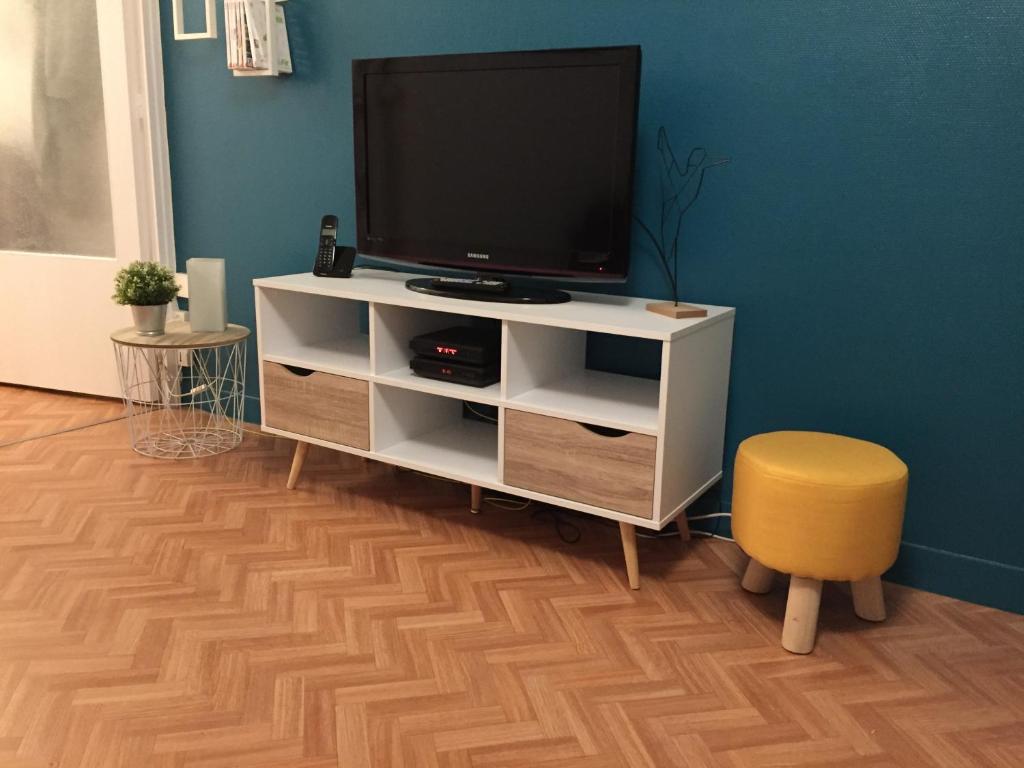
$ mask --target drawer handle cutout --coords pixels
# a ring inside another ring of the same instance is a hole
[[[582,422],[577,422],[580,426],[589,431],[600,436],[611,438],[616,438],[625,436],[631,433],[629,431],[584,423]]]
[[[302,377],[307,377],[314,373],[313,369],[309,369],[291,365],[280,364],[286,369],[294,375]]]

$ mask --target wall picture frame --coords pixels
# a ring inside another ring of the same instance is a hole
[[[185,32],[185,21],[184,0],[172,0],[172,11],[174,40],[216,39],[218,35],[216,0],[205,0],[205,30],[198,32]]]

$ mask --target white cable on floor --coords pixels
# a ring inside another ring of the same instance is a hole
[[[499,508],[510,511],[520,511],[524,510],[533,504],[533,500],[523,500],[520,502],[516,502],[506,497],[483,497],[483,501]]]
[[[731,542],[735,543],[735,539],[721,535],[709,532],[697,530],[692,530],[694,531],[690,531],[691,536],[703,536],[715,539]]]
[[[731,517],[731,513],[727,512],[720,512],[716,513],[712,513],[701,515],[689,517],[686,518],[687,520],[692,521],[708,519],[717,518]]]
[[[44,438],[56,436],[92,427],[123,420],[127,418],[127,414],[122,416],[82,425],[71,427],[58,431],[35,435],[22,438],[5,443],[0,443],[0,447],[6,447]]]
[[[476,410],[469,402],[464,401],[464,404],[469,411],[479,418],[489,423],[497,424],[497,419],[489,416]]]

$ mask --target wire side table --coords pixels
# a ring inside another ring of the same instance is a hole
[[[111,334],[126,409],[132,448],[140,454],[157,458],[184,459],[218,454],[236,448],[241,443],[245,384],[246,342],[251,331],[241,325],[228,325],[224,332],[192,332],[186,321],[168,323],[165,334],[160,336],[142,336],[133,328],[121,329]]]

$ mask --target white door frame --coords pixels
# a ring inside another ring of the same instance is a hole
[[[110,300],[115,270],[133,260],[154,261],[175,270],[175,252],[161,46],[159,5],[148,0],[95,0],[102,76],[115,258],[80,255],[0,251],[0,382],[115,396],[120,392],[106,334],[131,322],[127,308],[117,307]]]

